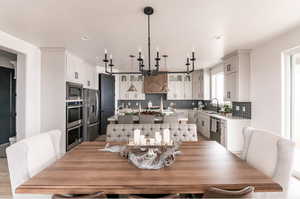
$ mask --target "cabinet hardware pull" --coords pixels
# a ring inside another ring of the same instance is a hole
[[[78,76],[78,72],[75,72],[75,79],[78,79],[79,75]]]
[[[231,97],[231,92],[229,92],[227,93],[229,100]]]
[[[227,67],[227,71],[231,71],[231,64],[228,64]]]

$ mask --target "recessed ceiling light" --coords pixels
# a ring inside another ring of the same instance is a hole
[[[81,37],[81,40],[85,41],[89,40],[89,37],[85,35]]]
[[[214,39],[219,40],[223,38],[223,35],[218,35],[214,36]]]

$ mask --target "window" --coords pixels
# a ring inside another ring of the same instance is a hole
[[[218,72],[211,75],[211,96],[212,100],[214,98],[218,99],[219,103],[222,104],[223,104],[224,96],[224,72]]]
[[[284,76],[283,80],[284,90],[283,94],[284,94],[283,98],[284,102],[283,111],[283,136],[295,142],[296,144],[296,149],[294,165],[294,175],[300,178],[300,122],[299,124],[300,118],[300,53],[298,49],[286,53],[285,60]]]
[[[297,55],[292,56],[291,73],[291,99],[290,104],[291,102],[290,111],[291,115],[290,126],[290,138],[296,143],[296,147],[300,150],[300,122],[299,124],[300,118],[300,54],[295,54]]]

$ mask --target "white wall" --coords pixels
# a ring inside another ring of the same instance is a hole
[[[63,133],[62,140],[60,144],[61,148],[61,153],[64,153],[66,148],[66,103],[65,105],[66,95],[66,52],[64,48],[41,48],[42,54],[41,79],[41,131],[44,132],[55,129],[59,129]]]
[[[39,48],[29,43],[14,37],[4,32],[0,31],[0,47],[5,50],[18,54],[17,73],[17,103],[16,107],[17,111],[17,139],[19,140],[23,138],[31,136],[40,132],[40,86],[41,54]]]
[[[283,134],[282,129],[282,113],[283,115],[282,96],[283,92],[282,81],[283,66],[282,61],[282,52],[300,45],[300,27],[299,27],[272,40],[254,49],[251,56],[251,89],[252,113],[252,127],[267,129],[278,133],[279,134]]]

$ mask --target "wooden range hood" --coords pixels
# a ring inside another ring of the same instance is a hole
[[[167,93],[168,91],[168,78],[166,73],[162,73],[162,74],[153,75],[149,76],[145,76],[144,79],[144,92],[147,94],[152,94]]]

